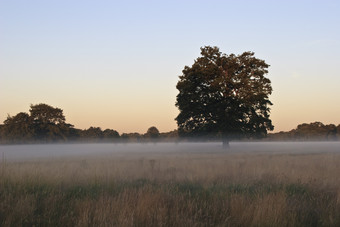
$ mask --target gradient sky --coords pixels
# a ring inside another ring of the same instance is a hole
[[[36,1],[0,0],[0,122],[5,121],[7,114],[14,115],[20,112],[28,112],[30,104],[46,103],[63,109],[67,121],[82,129],[92,126],[115,129],[119,132],[137,132],[144,133],[151,126],[155,126],[162,132],[173,130],[177,127],[174,119],[178,113],[175,103],[177,92],[175,87],[184,65],[191,65],[200,53],[200,47],[207,45],[218,46],[222,52],[240,54],[245,51],[254,51],[256,57],[263,59],[270,65],[268,77],[272,80],[273,94],[269,97],[273,103],[271,117],[276,131],[291,130],[301,123],[318,122],[340,124],[340,74],[338,69],[340,62],[340,1],[241,1],[184,1],[108,1],[62,0]]]

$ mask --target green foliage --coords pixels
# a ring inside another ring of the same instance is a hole
[[[201,57],[197,58],[191,67],[185,66],[180,77],[176,87],[179,91],[176,104],[180,112],[176,119],[178,126],[179,133],[182,135],[188,134],[198,136],[204,136],[211,135],[214,137],[218,135],[231,138],[247,136],[248,137],[263,137],[267,134],[267,130],[272,130],[273,126],[269,117],[271,103],[268,97],[272,91],[270,80],[263,75],[268,73],[267,69],[269,66],[265,61],[255,58],[253,52],[246,52],[237,56],[233,54],[227,55],[221,53],[217,47],[206,46],[201,49]]]

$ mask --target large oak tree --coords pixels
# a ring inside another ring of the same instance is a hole
[[[201,48],[201,56],[197,58],[191,67],[185,65],[176,87],[179,91],[176,104],[180,112],[176,119],[180,136],[187,135],[204,137],[210,136],[223,138],[223,142],[224,146],[228,146],[229,140],[242,137],[254,137],[258,138],[266,136],[268,130],[273,130],[273,126],[270,118],[269,120],[271,103],[268,96],[272,93],[271,81],[265,75],[269,66],[265,61],[255,57],[253,52],[245,52],[240,55],[231,54],[227,55],[220,52],[218,47],[205,46]]]

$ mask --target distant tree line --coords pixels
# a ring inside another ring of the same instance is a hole
[[[157,140],[170,140],[177,137],[177,131],[174,131],[166,133],[160,133],[158,129],[153,126],[149,128],[145,134],[135,133],[123,133],[121,136],[116,130],[108,129],[103,130],[99,127],[91,127],[85,130],[74,128],[73,124],[66,123],[65,117],[62,109],[45,104],[30,105],[29,113],[21,112],[13,116],[8,115],[7,118],[0,127],[0,143],[4,144],[21,143],[44,143],[67,142],[153,142]]]
[[[315,141],[319,140],[332,141],[340,140],[340,124],[337,126],[333,124],[330,124],[326,125],[320,122],[314,122],[312,123],[308,123],[310,124],[305,123],[298,125],[297,128],[286,132],[280,131],[282,132],[268,134],[267,140],[276,140],[305,141]]]
[[[178,129],[168,132],[160,133],[156,127],[152,126],[143,134],[135,132],[133,133],[124,133],[120,135],[116,130],[110,129],[103,130],[99,127],[90,127],[87,129],[76,129],[73,125],[66,122],[62,109],[45,104],[30,105],[29,113],[21,112],[13,116],[8,115],[6,120],[0,126],[0,144],[27,143],[41,143],[76,142],[142,142],[173,141],[179,141]],[[340,124],[337,126],[333,124],[326,125],[320,122],[298,124],[297,128],[287,132],[269,133],[265,139],[272,141],[305,141],[320,140],[333,141],[340,140]],[[216,141],[220,139],[217,134],[216,138],[212,137],[200,138],[200,140],[204,139],[207,141]],[[180,141],[190,141],[196,139],[195,137],[182,137]]]

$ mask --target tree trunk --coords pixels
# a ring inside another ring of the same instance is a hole
[[[229,150],[228,149],[230,148],[229,141],[228,139],[224,138],[223,141],[223,149]]]

